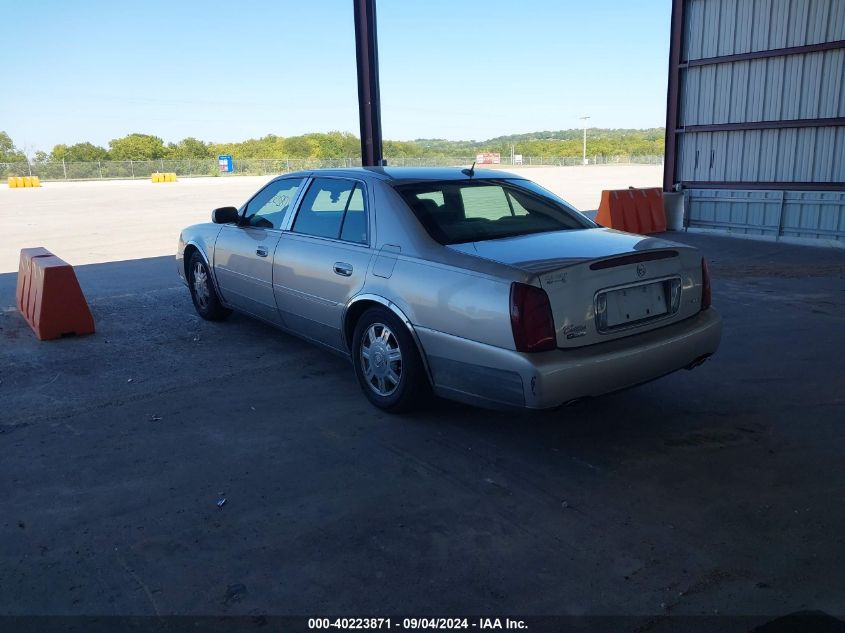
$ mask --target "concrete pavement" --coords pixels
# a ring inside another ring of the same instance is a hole
[[[212,208],[231,205],[239,206],[272,177],[230,177],[182,179],[174,183],[152,183],[147,180],[123,181],[45,182],[40,189],[10,189],[0,185],[0,273],[17,271],[19,250],[29,246],[45,246],[73,265],[110,262],[174,254],[179,231],[188,225],[209,221]],[[602,188],[624,188],[630,186],[660,186],[663,167],[651,165],[600,166],[572,167],[528,167],[509,170],[538,182],[581,209],[597,209]]]

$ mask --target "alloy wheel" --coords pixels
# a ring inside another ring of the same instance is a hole
[[[382,323],[372,323],[362,337],[360,349],[360,361],[367,384],[378,396],[388,396],[395,392],[399,385],[402,374],[402,355],[397,337],[389,327]]]
[[[193,286],[195,298],[200,309],[205,310],[208,308],[209,304],[210,293],[208,281],[208,275],[202,262],[196,262],[193,273]]]

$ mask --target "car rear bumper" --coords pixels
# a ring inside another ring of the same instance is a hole
[[[433,380],[435,391],[445,397],[483,406],[500,407],[514,406],[535,409],[553,408],[577,399],[605,394],[649,381],[680,369],[695,365],[716,351],[720,342],[722,325],[720,315],[711,308],[683,321],[648,332],[581,348],[528,354],[502,349],[423,328],[416,328]]]

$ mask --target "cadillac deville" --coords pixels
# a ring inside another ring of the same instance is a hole
[[[712,307],[708,263],[696,249],[661,238],[636,235],[600,227],[559,198],[531,181],[498,170],[388,167],[320,170],[286,174],[272,180],[239,208],[223,207],[212,211],[212,222],[187,227],[180,235],[175,263],[201,318],[223,320],[234,309],[349,357],[364,394],[376,406],[391,412],[407,410],[429,393],[481,406],[543,409],[630,387],[703,362],[718,349],[722,319]]]

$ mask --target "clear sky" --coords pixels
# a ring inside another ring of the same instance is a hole
[[[0,38],[5,53],[0,88],[0,125],[26,153],[87,140],[106,146],[109,140],[133,132],[155,134],[170,142],[190,135],[213,142],[238,141],[271,133],[283,136],[338,129],[358,134],[357,93],[352,0],[201,1],[0,0]],[[480,140],[505,134],[580,127],[579,115],[590,115],[590,127],[655,127],[664,125],[670,13],[670,0],[377,0],[383,132],[387,139],[444,138],[456,140]]]

